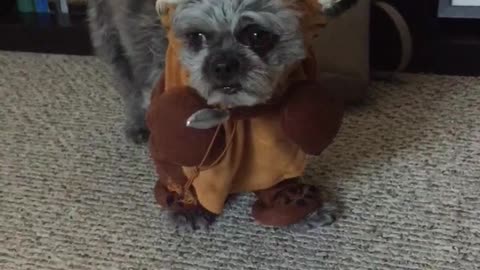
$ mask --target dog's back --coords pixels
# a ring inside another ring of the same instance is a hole
[[[102,58],[112,69],[114,83],[124,98],[127,109],[127,135],[135,141],[144,140],[147,132],[144,125],[144,111],[148,103],[150,90],[164,68],[164,58],[167,42],[165,35],[155,10],[155,1],[149,0],[89,0],[89,19],[92,42],[98,56]]]

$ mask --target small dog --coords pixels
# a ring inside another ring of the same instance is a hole
[[[97,54],[112,68],[113,80],[125,103],[126,111],[126,135],[132,142],[139,143],[146,141],[149,133],[145,125],[145,113],[148,106],[152,88],[163,71],[165,55],[168,44],[165,31],[160,23],[158,12],[162,12],[163,4],[172,3],[177,4],[172,28],[184,45],[180,58],[181,62],[190,74],[190,83],[209,104],[224,104],[230,107],[258,105],[272,97],[278,78],[282,77],[289,65],[304,58],[306,54],[303,44],[303,38],[299,26],[297,14],[287,7],[289,0],[98,0],[89,0],[89,18],[92,42]],[[326,16],[336,16],[354,4],[357,0],[318,0]]]

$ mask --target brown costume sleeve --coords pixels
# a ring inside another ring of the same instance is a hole
[[[330,96],[324,91],[321,88],[317,82],[309,81],[302,81],[293,84],[289,90],[289,97],[283,113],[282,124],[287,136],[300,146],[305,153],[315,155],[319,155],[333,140],[339,130],[344,110],[343,102]]]
[[[151,104],[147,113],[147,124],[150,131],[150,139],[149,144],[151,154],[156,163],[162,161],[177,165],[186,166],[198,166],[205,156],[214,136],[216,129],[202,130],[190,128],[186,126],[187,119],[196,111],[207,107],[204,101],[194,93],[192,89],[185,87],[174,89],[164,92],[162,88],[163,84],[159,83],[152,96]],[[207,166],[214,162],[222,152],[225,145],[225,137],[223,128],[221,128],[213,144],[213,146],[203,165]]]

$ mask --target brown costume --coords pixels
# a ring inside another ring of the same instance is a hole
[[[167,51],[165,75],[159,83],[154,91],[147,117],[147,123],[151,133],[149,145],[159,178],[155,190],[157,200],[163,207],[170,207],[178,211],[201,207],[214,214],[221,214],[227,197],[231,194],[243,192],[255,192],[258,198],[253,207],[252,213],[256,220],[264,224],[279,226],[295,223],[322,206],[322,202],[315,187],[302,184],[295,180],[303,174],[307,154],[320,154],[332,141],[338,131],[343,113],[342,102],[329,97],[315,81],[315,62],[311,54],[302,62],[295,66],[278,86],[283,94],[281,98],[268,104],[247,108],[238,108],[231,111],[232,117],[220,127],[208,130],[199,130],[186,127],[186,119],[198,110],[209,107],[203,99],[196,95],[194,90],[188,87],[188,74],[179,62],[177,54],[181,45],[169,28],[171,11],[175,8],[171,5],[161,20],[169,32],[169,47]],[[298,7],[305,15],[301,21],[307,48],[317,28],[323,24],[323,19],[320,15],[317,0],[298,1]]]

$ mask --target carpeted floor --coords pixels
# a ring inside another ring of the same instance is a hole
[[[155,177],[145,148],[128,144],[123,140],[121,102],[111,86],[105,67],[95,58],[38,55],[0,52],[0,270],[30,269],[135,269],[269,269],[436,269],[468,270],[480,268],[480,78],[453,77],[424,75],[401,75],[402,83],[375,82],[367,105],[349,110],[339,138],[321,157],[313,159],[307,175],[334,194],[340,208],[339,219],[330,227],[302,230],[269,229],[255,225],[249,215],[250,196],[244,196],[234,202],[210,232],[178,232],[166,220],[164,214],[154,203],[152,193]]]

